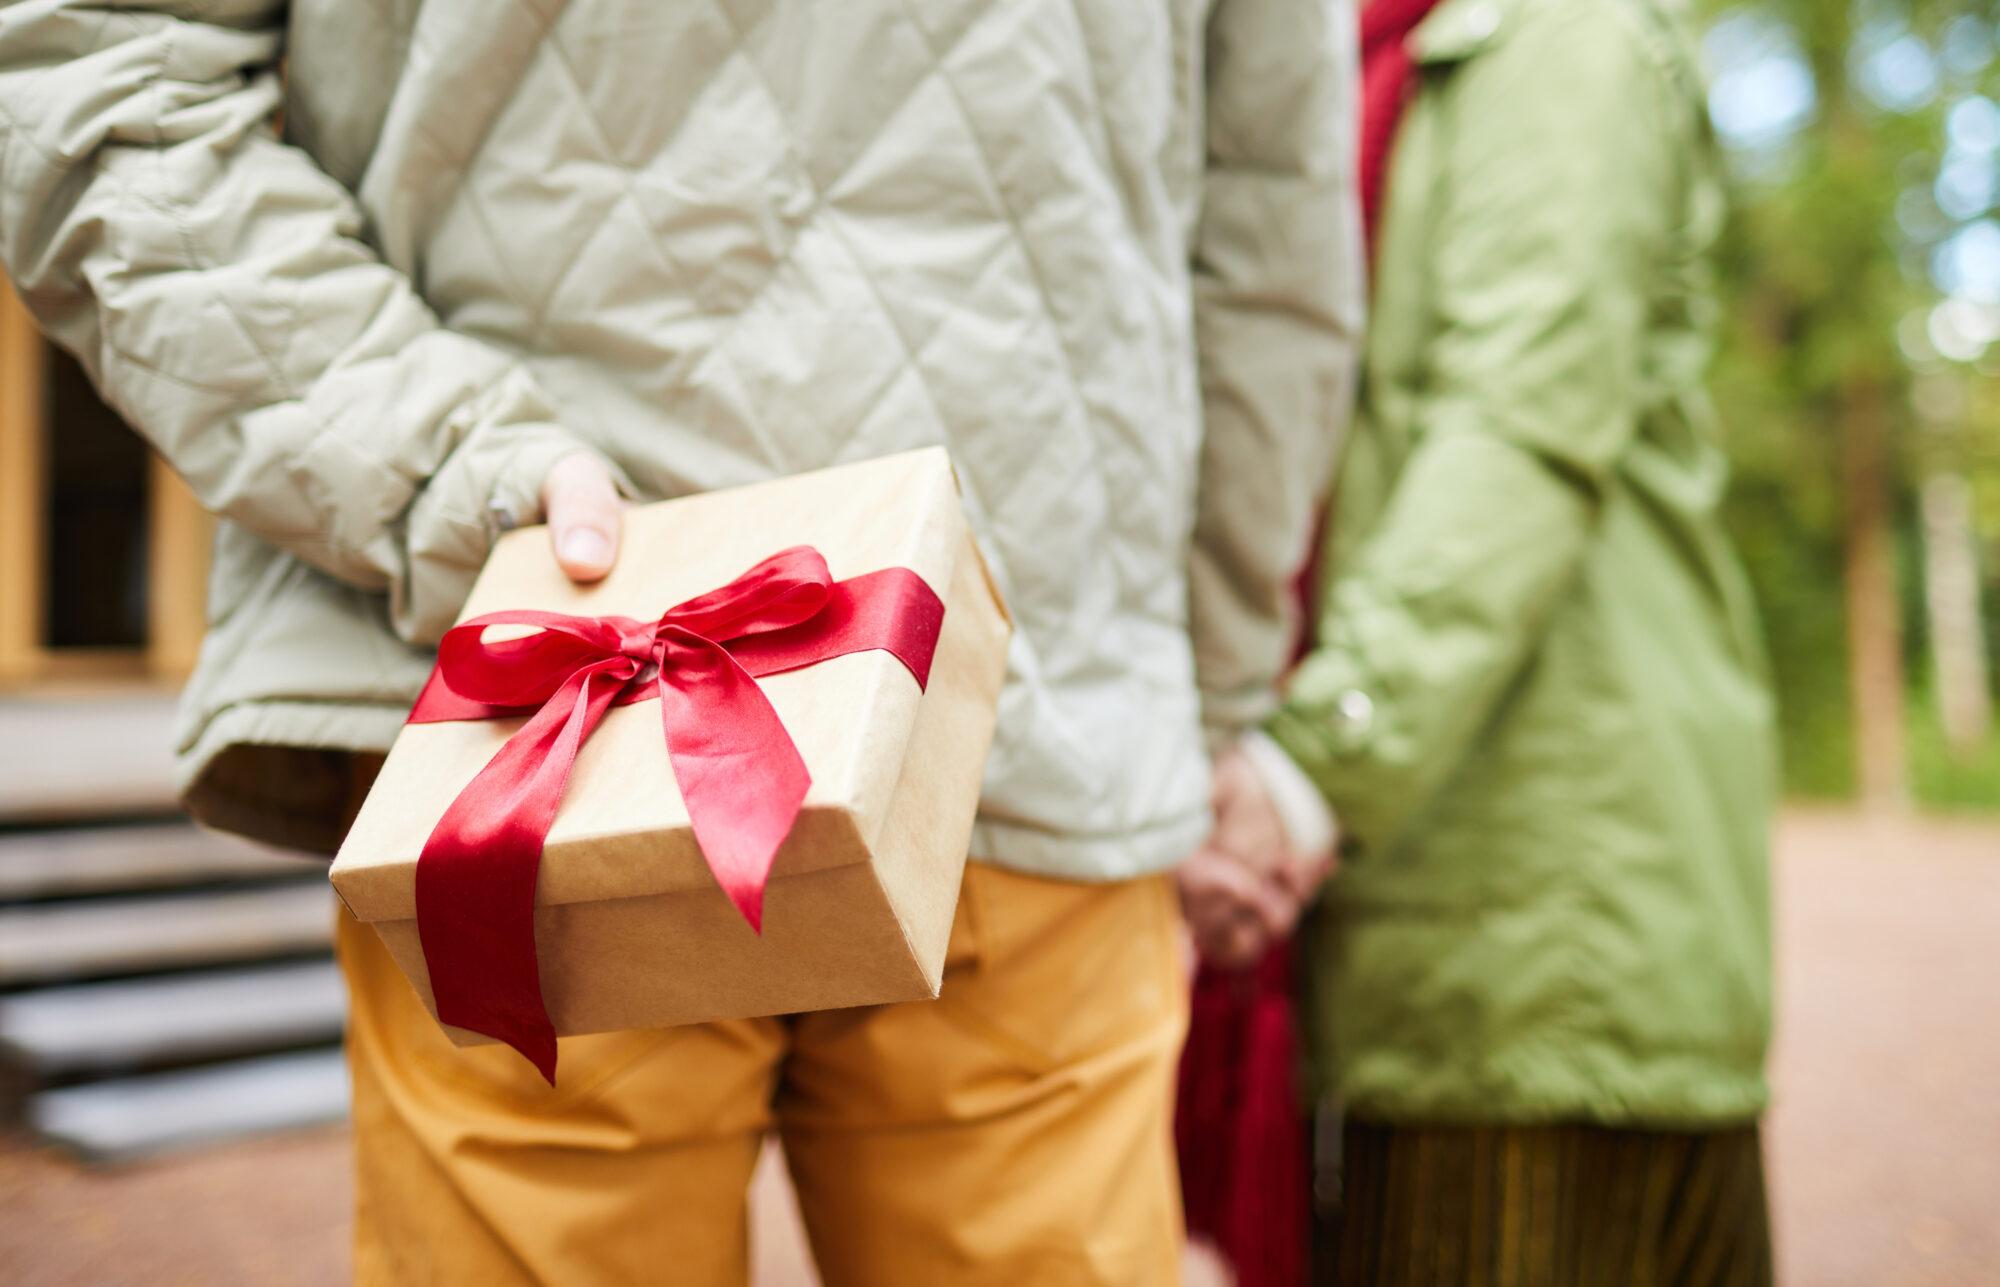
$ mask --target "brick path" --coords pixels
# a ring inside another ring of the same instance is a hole
[[[1779,871],[1783,1026],[1773,1068],[1780,1099],[1769,1124],[1783,1278],[1790,1287],[1951,1287],[2000,1283],[2000,826],[1935,822],[1876,825],[1843,813],[1800,813],[1786,819]],[[12,1139],[0,1142],[0,1282],[26,1287],[268,1283],[336,1285],[344,1280],[348,1193],[344,1131],[336,1130],[215,1150],[136,1167],[89,1173]],[[758,1189],[760,1287],[810,1284],[779,1176],[766,1172]]]

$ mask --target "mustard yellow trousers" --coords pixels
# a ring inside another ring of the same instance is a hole
[[[1165,877],[1098,885],[1042,880],[972,863],[959,904],[940,1001],[564,1039],[559,1086],[551,1090],[521,1057],[498,1045],[459,1050],[444,1037],[370,929],[342,913],[337,945],[352,1002],[348,1045],[357,1157],[356,1279],[362,1284],[745,1284],[749,1275],[746,1188],[767,1131],[780,1135],[816,1260],[828,1286],[1175,1284],[1183,1230],[1170,1134],[1173,1081],[1187,1014],[1174,899]]]

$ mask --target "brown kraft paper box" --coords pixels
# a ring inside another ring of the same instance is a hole
[[[558,1035],[571,1035],[936,997],[989,745],[1011,625],[968,529],[947,453],[934,448],[627,510],[617,567],[596,586],[573,586],[553,563],[545,528],[519,529],[497,542],[461,618],[509,608],[652,619],[671,606],[729,582],[762,559],[794,544],[817,547],[837,580],[899,565],[917,572],[946,603],[927,688],[885,651],[858,652],[759,680],[813,778],[801,813],[773,863],[760,936],[721,891],[695,843],[667,754],[656,701],[613,707],[582,748],[542,855],[534,927],[543,994]],[[435,1015],[415,914],[415,864],[442,812],[523,721],[510,718],[404,726],[331,869],[332,884],[353,915],[372,926]],[[447,1026],[460,1045],[487,1038]]]

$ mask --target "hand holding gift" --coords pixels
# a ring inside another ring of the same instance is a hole
[[[528,533],[500,542],[333,868],[334,885],[360,918],[372,922],[440,1019],[455,1030],[506,1040],[553,1079],[556,1035],[935,996],[1004,664],[1008,624],[967,531],[947,458],[933,450],[627,511],[621,556],[599,584],[580,589]],[[553,494],[549,509],[559,525],[573,513]]]

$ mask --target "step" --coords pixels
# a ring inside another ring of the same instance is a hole
[[[48,988],[0,997],[0,1050],[41,1077],[132,1068],[338,1041],[344,1021],[344,994],[334,962],[324,959]]]
[[[348,1095],[345,1062],[338,1047],[298,1052],[41,1092],[28,1099],[27,1116],[30,1126],[44,1138],[99,1161],[121,1160],[200,1143],[341,1120],[347,1112]]]
[[[331,891],[322,877],[278,886],[177,895],[163,894],[98,899],[0,909],[0,988],[320,951],[330,943],[334,902]]]
[[[33,748],[33,754],[8,754],[6,771],[0,774],[0,821],[41,821],[99,816],[172,813],[178,806],[172,752],[175,697],[167,692],[143,691],[89,695],[0,698],[0,746]]]
[[[179,823],[45,830],[0,837],[0,902],[115,892],[177,885],[239,881],[303,875],[315,870],[315,860]]]

